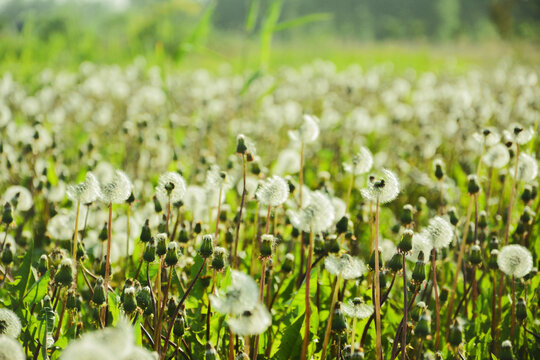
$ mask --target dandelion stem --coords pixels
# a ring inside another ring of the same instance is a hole
[[[131,265],[131,260],[132,260],[129,254],[130,230],[130,216],[131,204],[129,204],[126,213],[127,220],[126,225],[126,263],[127,267],[126,272],[127,274]]]
[[[245,156],[246,155],[242,154],[243,176],[243,186],[240,207],[238,217],[235,234],[234,247],[233,260],[234,268],[238,268],[238,260],[237,253],[239,238],[239,234],[240,228],[242,221],[242,216],[246,193],[246,161]]]
[[[311,270],[312,264],[313,242],[313,232],[310,228],[309,238],[309,242],[308,255],[306,269],[305,294],[305,312],[304,335],[300,359],[305,360],[307,357],[307,350],[309,342],[310,334],[311,303],[310,302],[310,288]]]
[[[259,290],[259,302],[262,302],[264,298],[264,289],[266,270],[266,258],[262,258],[262,266],[260,279]],[[258,351],[259,347],[259,342],[260,336],[256,335],[254,340],[253,353],[253,360],[256,360],[257,358]],[[269,212],[267,213],[270,213],[270,205],[269,208]]]
[[[165,232],[169,237],[169,226],[171,211],[171,196],[169,193],[168,197],[167,212],[166,221]]]
[[[101,319],[102,323],[106,326],[106,317],[108,305],[108,293],[110,270],[110,261],[111,245],[111,241],[112,209],[112,203],[109,203],[109,210],[108,225],[107,223],[108,228],[107,251],[106,259],[105,276],[104,282],[105,292],[105,305],[102,310]]]
[[[404,318],[406,324],[408,317],[407,293],[407,288],[406,265],[406,255],[404,252],[402,255],[402,271],[403,281],[404,303],[404,314],[403,318]],[[402,330],[402,352],[401,359],[404,360],[406,356],[407,333],[407,330],[403,331],[403,327]],[[438,336],[438,331],[437,334]]]
[[[379,252],[378,250],[379,246],[378,242],[379,234],[379,199],[377,198],[375,214],[375,235],[374,240],[375,262],[374,282],[375,288],[375,314],[376,336],[376,343],[377,359],[382,360],[381,328],[380,319],[380,292],[379,269]]]
[[[346,213],[348,212],[350,203],[350,199],[354,182],[355,175],[353,170],[353,173],[352,171],[351,174],[350,180],[347,192],[346,205]]]
[[[332,325],[333,315],[338,293],[340,280],[341,280],[341,275],[338,275],[335,280],[333,284],[332,296],[331,301],[327,325],[323,342],[321,356],[321,360],[325,360],[326,356],[326,352],[330,337]]]
[[[304,143],[302,140],[301,144],[300,153],[300,162],[299,181],[299,208],[302,208],[302,199],[303,181],[303,166],[304,158],[303,160],[304,154]]]
[[[510,336],[513,342],[514,339],[515,327],[515,278],[516,277],[512,276],[512,295],[511,314],[511,331]]]

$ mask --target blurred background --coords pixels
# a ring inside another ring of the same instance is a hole
[[[397,67],[436,70],[452,68],[458,70],[473,64],[488,65],[506,57],[515,58],[521,63],[540,64],[540,0],[258,0],[0,0],[0,65],[5,70],[27,73],[38,64],[55,69],[74,69],[83,61],[123,65],[142,55],[152,65],[192,68],[201,67],[216,69],[223,64],[229,64],[235,72],[247,69],[266,69],[283,65],[300,65],[318,58],[333,61],[339,68],[355,62],[367,66],[386,61],[392,62]]]

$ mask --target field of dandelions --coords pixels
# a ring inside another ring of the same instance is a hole
[[[249,80],[229,72],[166,73],[139,60],[125,67],[84,64],[75,72],[45,70],[30,81],[19,81],[7,72],[0,77],[0,255],[0,359],[120,360],[165,359],[280,359],[540,359],[540,340],[538,256],[540,252],[538,174],[540,103],[539,70],[507,64],[485,72],[473,71],[464,74],[396,73],[388,65],[365,69],[353,66],[338,72],[331,63],[318,62],[296,69],[286,68]]]

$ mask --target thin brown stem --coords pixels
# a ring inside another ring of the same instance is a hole
[[[312,266],[313,242],[313,231],[310,229],[309,240],[308,256],[306,270],[305,293],[305,309],[304,336],[302,346],[301,355],[300,359],[305,360],[307,357],[307,353],[310,335],[310,322],[311,314],[310,291],[311,268]]]
[[[234,268],[238,268],[238,260],[237,253],[239,238],[239,233],[242,220],[242,216],[246,193],[246,162],[245,155],[242,155],[243,175],[243,187],[240,206],[236,227],[235,235],[234,246],[233,260]]]
[[[105,305],[102,309],[101,318],[102,323],[106,326],[106,317],[108,305],[108,293],[109,287],[110,265],[110,261],[112,230],[111,228],[112,224],[112,203],[109,203],[109,207],[108,228],[107,251],[106,259],[105,276],[104,282],[105,292]]]
[[[377,359],[382,360],[382,350],[381,335],[380,302],[380,296],[379,265],[379,244],[378,240],[379,236],[379,199],[377,198],[375,214],[375,235],[374,239],[375,263],[374,282],[375,288],[375,315],[376,337],[376,345]]]
[[[331,300],[330,309],[329,315],[322,348],[321,356],[320,360],[325,360],[326,356],[326,352],[330,337],[332,325],[334,311],[338,293],[341,276],[339,274],[335,280],[333,284],[332,296]]]

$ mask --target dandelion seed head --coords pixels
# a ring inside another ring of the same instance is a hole
[[[527,154],[523,153],[519,157],[517,169],[517,179],[521,181],[527,182],[531,182],[537,177],[538,173],[538,164],[535,158]],[[515,176],[515,168],[512,168],[511,171],[512,176]]]
[[[92,203],[98,199],[102,196],[99,182],[92,172],[88,172],[85,177],[85,181],[76,185],[69,185],[67,191],[67,195],[69,199],[75,202],[79,202],[83,204],[88,204]]]
[[[353,157],[352,164],[344,164],[344,168],[346,172],[352,173],[356,175],[364,174],[371,170],[373,163],[373,156],[369,149],[365,147],[361,147],[359,152]]]
[[[102,199],[106,204],[113,203],[121,203],[127,200],[131,194],[132,188],[132,184],[131,182],[125,173],[119,170],[116,170],[113,177],[112,181],[106,184],[102,188]]]
[[[355,298],[350,300],[346,303],[342,303],[341,309],[345,315],[351,317],[359,319],[365,319],[371,316],[374,310],[372,305],[365,304],[361,298]]]
[[[505,145],[499,143],[489,148],[486,152],[483,159],[487,166],[499,169],[505,166],[509,162],[510,158],[509,154],[508,149]]]
[[[289,195],[289,187],[286,181],[282,178],[278,176],[273,176],[273,177],[266,179],[261,185],[256,192],[256,196],[262,205],[276,207],[284,203],[287,199]]]
[[[521,278],[528,274],[531,270],[533,265],[532,257],[530,251],[524,247],[519,245],[507,245],[500,250],[497,258],[497,262],[500,270],[508,276],[513,276],[517,278]]]
[[[29,211],[33,204],[33,200],[32,195],[28,189],[22,186],[17,185],[13,185],[6,189],[2,197],[2,203],[10,202],[13,206],[14,210],[21,211]]]
[[[343,254],[340,256],[330,255],[325,258],[325,269],[330,273],[336,276],[340,276],[344,279],[355,279],[363,275],[367,270],[365,263],[359,258],[353,257],[347,254]]]
[[[432,247],[438,250],[448,247],[452,241],[453,237],[453,227],[444,217],[437,216],[429,220],[429,224],[425,231],[424,235],[431,243]]]
[[[306,144],[314,142],[318,138],[319,134],[319,129],[318,120],[315,116],[307,114],[303,116],[303,122],[298,130],[293,130],[289,131],[289,135],[292,140],[302,142]]]
[[[270,326],[272,321],[271,316],[265,306],[265,305],[259,303],[250,310],[245,310],[239,315],[228,319],[228,323],[233,333],[243,336],[250,335],[257,335],[262,333]]]
[[[387,169],[382,169],[382,176],[379,178],[372,176],[368,179],[368,186],[360,191],[362,195],[366,200],[374,202],[378,200],[380,204],[388,203],[394,200],[398,195],[400,190],[399,186],[399,181],[396,175],[391,171]]]
[[[496,129],[494,128],[486,128],[479,132],[474,132],[473,137],[478,143],[483,144],[487,146],[492,146],[496,144],[500,141],[500,135]]]
[[[0,335],[4,335],[11,338],[15,339],[19,337],[22,328],[21,323],[18,316],[12,311],[8,309],[4,308],[0,310]]]
[[[430,240],[425,233],[414,233],[412,241],[412,249],[411,254],[407,257],[413,261],[417,261],[420,252],[423,252],[426,262],[429,260],[429,255],[432,249],[432,244]]]
[[[8,336],[4,335],[0,335],[0,360],[25,360],[26,358],[24,351],[20,343],[16,340]]]
[[[315,191],[310,194],[310,200],[308,204],[298,211],[289,211],[288,213],[290,221],[294,227],[305,232],[313,231],[315,233],[323,232],[330,228],[333,224],[335,216],[333,205],[328,196],[320,191]]]
[[[258,302],[259,292],[258,286],[254,280],[248,275],[242,272],[234,270],[231,270],[231,284],[226,291],[217,296],[212,294],[210,295],[210,299],[215,310],[222,314],[227,314],[240,315],[245,311],[253,309]]]
[[[161,175],[159,179],[158,184],[156,188],[156,194],[161,204],[167,204],[169,200],[169,195],[171,203],[175,203],[182,200],[186,191],[186,184],[182,176],[175,172],[168,172]]]

